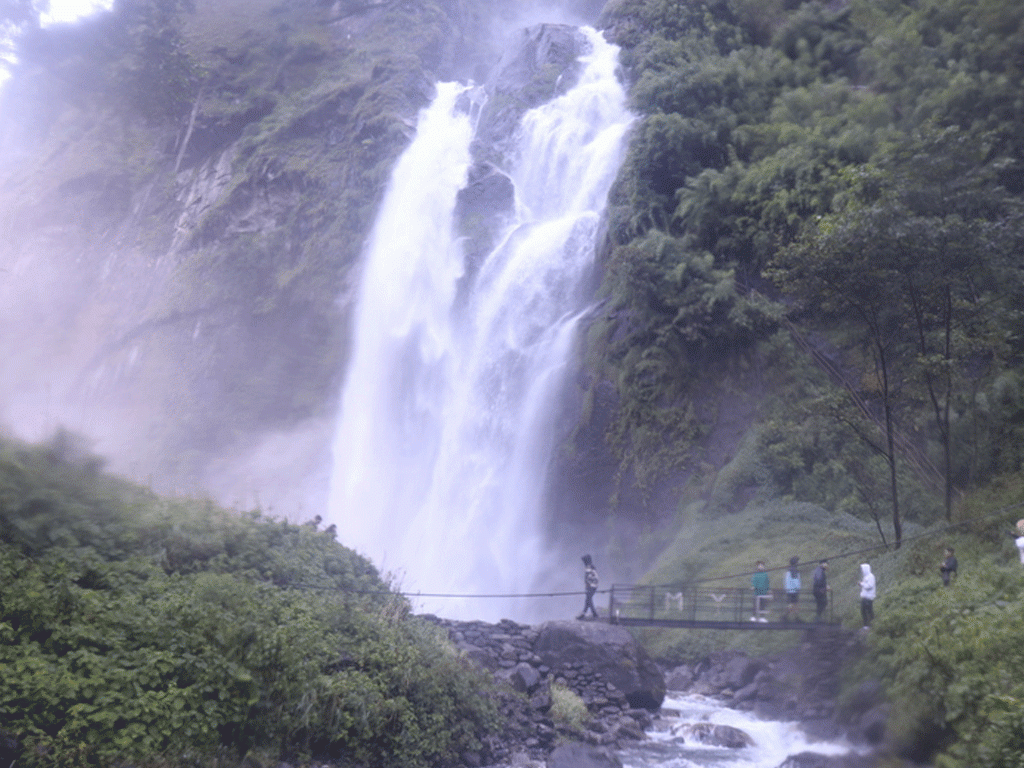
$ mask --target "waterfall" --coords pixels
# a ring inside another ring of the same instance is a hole
[[[580,59],[583,68],[578,84],[564,95],[523,115],[517,150],[506,169],[515,187],[515,214],[499,244],[470,275],[453,228],[458,191],[465,185],[470,164],[471,120],[456,107],[463,86],[442,83],[432,104],[420,115],[415,138],[397,164],[368,245],[354,323],[354,336],[335,439],[329,515],[338,527],[340,541],[371,558],[405,592],[512,595],[538,588],[534,580],[546,563],[543,504],[558,415],[580,318],[586,312],[584,286],[590,274],[603,208],[619,166],[631,117],[616,75],[617,49],[587,28],[591,51]],[[415,607],[449,617],[530,619],[530,605],[512,600],[424,598]]]

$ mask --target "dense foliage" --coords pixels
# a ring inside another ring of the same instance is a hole
[[[1005,567],[978,564],[951,589],[936,589],[935,579],[905,582],[892,590],[885,603],[886,611],[876,623],[875,673],[891,681],[890,694],[896,703],[891,724],[895,746],[909,756],[934,759],[936,766],[968,765],[989,768],[1017,766],[1024,746],[1024,726],[1020,717],[1024,707],[1024,687],[1018,673],[1022,659],[1019,638],[1024,628],[1020,574]],[[929,752],[937,747],[944,754],[936,760]]]
[[[937,572],[942,540],[929,536],[915,543],[900,561],[883,568],[885,574],[864,660],[851,675],[849,690],[854,691],[859,680],[882,681],[892,710],[887,725],[889,748],[898,755],[945,768],[968,765],[983,768],[1019,767],[1024,745],[1024,684],[1018,671],[1024,660],[1019,639],[1024,627],[1024,582],[1013,542],[1010,521],[1020,513],[1021,475],[1001,479],[997,486],[960,510],[970,516],[997,499],[1014,503],[979,515],[947,540],[956,547],[960,570],[951,587],[943,588]]]
[[[466,666],[436,629],[409,616],[405,599],[393,594],[368,561],[336,543],[333,531],[318,531],[315,523],[295,525],[250,513],[231,513],[207,503],[164,499],[106,475],[69,435],[59,434],[49,445],[37,448],[4,441],[0,448],[0,711],[3,730],[22,741],[21,766],[103,766],[120,761],[194,765],[255,751],[281,756],[334,758],[345,764],[434,767],[453,763],[496,724],[496,710],[483,677]]]
[[[1020,468],[1021,381],[1024,219],[1021,214],[1024,11],[1001,0],[756,4],[733,0],[613,0],[602,20],[623,50],[634,108],[643,116],[613,195],[604,317],[592,335],[592,356],[618,388],[622,404],[610,434],[634,477],[695,466],[695,453],[716,429],[716,408],[690,406],[698,398],[732,408],[726,390],[767,388],[761,411],[767,463],[779,490],[828,506],[894,520],[899,541],[901,510],[919,521],[950,514],[955,497],[992,476]],[[717,396],[707,390],[709,374],[724,382]]]

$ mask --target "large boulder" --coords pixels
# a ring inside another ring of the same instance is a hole
[[[666,675],[666,685],[669,690],[676,691],[687,691],[694,681],[695,677],[694,670],[688,665],[680,665],[668,671]]]
[[[654,711],[659,709],[665,697],[666,689],[663,673],[626,629],[598,622],[567,621],[551,621],[540,625],[534,651],[555,674],[565,671],[585,670],[595,675],[621,692],[632,707]]]
[[[738,690],[752,683],[757,673],[763,668],[762,664],[741,654],[725,663],[723,672],[725,685],[734,690]]]
[[[691,741],[711,746],[718,746],[733,749],[739,749],[754,745],[754,741],[746,732],[731,726],[704,722],[683,724],[673,729],[673,734],[680,735],[687,741]]]

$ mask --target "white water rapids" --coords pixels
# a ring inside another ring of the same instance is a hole
[[[524,115],[518,151],[506,169],[515,186],[516,213],[499,245],[470,276],[453,229],[457,193],[466,184],[473,128],[470,118],[455,107],[464,86],[440,83],[435,100],[419,117],[416,136],[396,166],[369,243],[356,310],[352,356],[348,365],[335,441],[329,509],[341,542],[368,556],[406,592],[511,595],[537,589],[536,578],[550,563],[543,533],[545,491],[561,397],[585,300],[582,288],[592,268],[597,235],[608,192],[621,161],[631,119],[616,72],[618,50],[588,28],[592,51],[582,58],[581,80],[570,92]],[[533,604],[508,598],[477,600],[422,597],[414,607],[454,618],[530,620],[538,616]]]
[[[802,731],[798,723],[761,720],[748,713],[724,707],[712,699],[694,695],[670,695],[663,704],[663,712],[676,711],[676,715],[666,719],[673,730],[649,733],[649,738],[618,754],[625,768],[777,768],[792,756],[803,753],[837,756],[851,752],[851,745],[840,742],[826,742],[813,740]],[[685,735],[686,725],[701,723],[729,726],[744,732],[751,738],[752,744],[738,749],[705,745]]]

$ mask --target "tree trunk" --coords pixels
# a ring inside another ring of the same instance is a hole
[[[876,337],[879,360],[879,365],[882,382],[882,390],[886,436],[887,458],[890,470],[891,498],[893,514],[894,538],[894,549],[900,549],[902,540],[902,529],[899,504],[896,455],[894,428],[890,398],[890,386],[887,368],[887,360],[884,347],[881,338]]]

